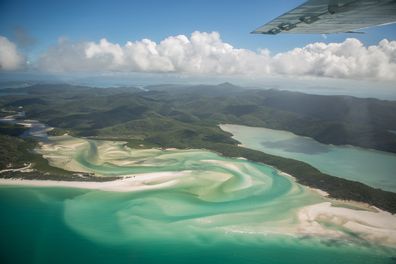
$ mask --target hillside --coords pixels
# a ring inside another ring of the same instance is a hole
[[[392,212],[396,212],[396,194],[325,174],[309,165],[299,161],[274,156],[237,146],[238,142],[231,138],[231,134],[224,132],[218,127],[218,123],[232,123],[288,130],[301,135],[311,136],[322,142],[337,144],[351,144],[396,152],[396,135],[389,131],[395,129],[395,118],[392,114],[396,106],[396,102],[340,96],[321,96],[273,90],[248,90],[229,84],[215,86],[156,86],[145,92],[133,87],[104,89],[63,85],[38,85],[22,88],[0,90],[9,94],[0,97],[0,107],[9,110],[24,110],[28,119],[37,119],[56,128],[50,133],[55,135],[67,132],[73,135],[101,139],[122,140],[127,141],[129,146],[136,148],[159,147],[198,148],[208,149],[228,157],[244,157],[250,160],[265,163],[293,175],[302,184],[327,191],[332,197],[365,202]],[[36,171],[28,174],[20,173],[17,177],[36,179],[54,179],[95,181],[110,180],[114,178],[103,178],[87,175],[83,178],[52,167],[40,156],[31,152],[36,142],[15,137],[23,131],[22,127],[3,125],[0,130],[2,142],[0,157],[3,161],[1,167],[5,168],[11,162],[15,168],[27,162],[33,162]],[[16,177],[11,174],[2,174],[2,177]]]
[[[322,143],[340,145],[347,144],[396,153],[396,134],[391,132],[396,130],[396,102],[373,99],[364,99],[347,96],[326,96],[305,94],[296,92],[273,90],[245,89],[226,83],[215,86],[202,85],[196,86],[176,86],[168,85],[149,86],[147,92],[133,87],[103,89],[62,85],[37,85],[18,89],[21,95],[0,96],[0,107],[14,108],[22,105],[27,114],[28,118],[37,119],[55,127],[69,130],[77,135],[139,139],[153,138],[157,140],[165,135],[190,140],[194,136],[187,130],[199,130],[199,137],[213,138],[213,133],[223,138],[229,136],[215,127],[220,123],[229,123],[265,127],[275,129],[287,130],[299,135],[312,137]],[[0,93],[5,92],[16,89],[2,89]]]

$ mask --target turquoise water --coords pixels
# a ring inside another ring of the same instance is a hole
[[[123,181],[124,187],[131,190],[90,190],[56,187],[36,187],[0,186],[0,202],[1,218],[0,233],[1,263],[226,263],[376,263],[395,263],[396,249],[382,246],[363,232],[357,231],[349,224],[355,221],[347,216],[321,213],[315,220],[302,225],[301,210],[328,201],[316,193],[294,182],[293,178],[282,175],[271,167],[241,159],[229,159],[204,150],[140,150],[130,149],[120,142],[86,140],[69,137],[53,137],[38,150],[54,166],[75,171],[95,172],[104,177],[112,175],[128,175],[129,181]],[[363,219],[359,218],[359,224],[364,225]],[[351,213],[358,210],[346,209]],[[368,229],[376,229],[375,225]]]
[[[322,171],[329,174],[347,179],[361,182],[373,187],[389,191],[396,192],[396,155],[391,153],[367,149],[351,146],[338,146],[322,144],[310,138],[298,136],[290,132],[270,129],[235,125],[221,125],[222,129],[233,134],[233,137],[240,142],[246,147],[262,151],[266,153],[298,160],[308,163]]]
[[[158,213],[152,215],[148,214],[144,220],[137,217],[141,211],[130,208],[129,231],[125,233],[123,223],[120,219],[124,214],[123,209],[127,208],[130,202],[135,201],[142,207],[146,206],[142,200],[148,198],[125,194],[55,188],[23,188],[1,187],[0,192],[0,207],[2,212],[0,245],[2,250],[1,263],[272,263],[377,263],[394,263],[391,258],[394,252],[370,247],[358,246],[335,240],[321,241],[317,239],[272,236],[233,234],[218,232],[213,233],[205,228],[195,232],[176,220],[169,219]],[[70,221],[85,229],[89,227],[89,231],[96,234],[88,237],[74,226],[70,226]],[[74,208],[70,213],[70,206],[79,206],[81,200],[85,201],[79,209]],[[156,228],[157,221],[163,222],[161,228]],[[167,195],[163,194],[161,198],[169,201]],[[187,197],[172,197],[179,199]]]

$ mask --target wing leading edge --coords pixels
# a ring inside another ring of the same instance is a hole
[[[387,24],[396,22],[396,0],[308,0],[308,1],[288,12],[278,17],[266,24],[256,29],[251,33],[263,34],[294,33],[317,34],[325,34],[347,32],[351,32],[355,30],[373,26]]]

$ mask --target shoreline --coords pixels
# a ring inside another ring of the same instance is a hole
[[[12,178],[0,178],[0,186],[29,187],[45,187],[74,188],[92,190],[97,190],[115,192],[132,192],[159,189],[172,186],[176,184],[178,178],[186,174],[185,172],[156,172],[152,173],[148,173],[132,175],[127,175],[119,179],[107,181],[66,181],[30,179]]]
[[[394,155],[396,155],[396,152],[386,151],[387,150],[378,149],[371,147],[366,147],[357,145],[349,144],[340,144],[326,143],[319,141],[313,137],[309,136],[301,135],[295,133],[287,130],[277,129],[260,126],[242,125],[240,124],[222,123],[218,125],[218,127],[224,131],[229,133],[232,134],[232,138],[238,141],[239,142],[234,135],[230,132],[226,130],[223,130],[224,129],[220,126],[230,126],[228,125],[235,126],[247,126],[258,129],[265,129],[278,131],[283,132],[291,133],[292,135],[308,139],[312,139],[316,141],[317,143],[329,146],[336,147],[347,148],[351,148],[351,147],[369,151],[383,153]],[[242,147],[246,147],[242,145],[244,144],[239,144]]]
[[[318,188],[316,188],[300,184],[304,187],[311,191],[316,193],[332,203],[333,207],[339,207],[343,208],[344,207],[351,208],[355,210],[362,210],[374,212],[385,212],[396,216],[396,214],[392,214],[391,212],[385,210],[381,210],[381,209],[377,207],[364,202],[362,202],[351,200],[341,199],[332,197],[329,193],[325,191]],[[278,174],[282,176],[291,178],[297,183],[298,183],[297,178],[290,174],[281,171],[275,168],[274,168],[277,172]]]
[[[0,189],[2,186],[27,187],[35,187],[74,188],[90,190],[95,190],[115,192],[131,192],[158,189],[176,184],[174,181],[172,184],[155,183],[162,182],[168,182],[168,180],[174,180],[187,174],[184,172],[168,171],[170,172],[161,172],[145,173],[121,176],[116,179],[110,179],[107,181],[98,181],[68,180],[42,179],[26,179],[18,177],[14,178],[0,178]],[[273,169],[281,176],[290,178],[298,184],[307,189],[318,194],[333,204],[333,207],[346,208],[350,208],[356,210],[361,210],[373,212],[385,212],[396,216],[396,214],[379,208],[368,203],[352,200],[342,199],[333,197],[327,192],[323,190],[298,183],[298,179],[294,176],[288,173],[282,171],[273,166],[267,165]],[[10,169],[13,171],[24,171],[20,169],[31,168],[32,164],[30,164],[25,167],[18,169]],[[237,158],[238,159],[249,160],[248,159],[241,157]],[[107,178],[101,175],[101,178],[105,179]]]
[[[364,241],[377,243],[396,248],[396,216],[391,213],[371,206],[367,204],[332,198],[329,193],[319,188],[312,187],[299,183],[298,178],[294,176],[292,172],[284,172],[277,166],[268,164],[262,160],[260,161],[250,159],[248,155],[240,155],[233,157],[229,155],[224,155],[230,158],[248,160],[252,162],[259,162],[268,166],[280,176],[290,178],[295,182],[301,185],[303,188],[316,193],[325,199],[322,201],[319,200],[312,204],[304,205],[297,208],[293,217],[299,221],[291,228],[296,236],[314,236],[332,239],[337,238],[349,237],[348,232],[359,234]],[[90,181],[90,182],[75,180],[76,181],[54,180],[26,179],[16,178],[0,178],[0,187],[29,187],[52,188],[73,188],[87,190],[95,190],[109,192],[141,192],[165,189],[171,189],[182,182],[182,178],[190,175],[190,171],[167,171],[165,172],[152,172],[124,175],[119,179],[107,181]],[[113,146],[109,146],[104,143],[99,145],[98,148],[105,147],[110,147],[110,152],[101,153],[104,157],[110,153],[118,153]],[[73,141],[71,146],[69,146],[69,152],[82,143]],[[326,224],[342,227],[340,229],[336,228],[327,228]],[[47,144],[48,148],[56,147],[56,145]],[[162,150],[175,150],[172,148],[162,148]],[[245,184],[252,185],[251,181]]]
[[[350,232],[358,234],[359,238],[372,243],[385,245],[396,249],[396,215],[390,213],[377,208],[377,211],[359,210],[348,208],[335,206],[329,201],[302,207],[297,213],[299,224],[299,230],[301,234],[322,236],[341,237],[345,235],[342,230],[330,228],[328,230],[319,223],[324,222],[330,225],[340,226],[346,233]]]
[[[44,187],[59,187],[111,191],[131,192],[139,190],[146,190],[142,180],[148,179],[143,175],[151,175],[151,179],[159,180],[161,175],[166,177],[166,178],[172,174],[177,175],[182,174],[182,172],[169,172],[164,174],[161,172],[159,173],[145,173],[135,178],[135,175],[129,176],[127,175],[118,177],[117,179],[111,179],[104,181],[86,181],[77,179],[67,180],[60,180],[47,178],[41,179],[26,179],[22,177],[8,178],[0,178],[0,186],[21,186]],[[338,203],[352,205],[355,207],[369,209],[374,207],[368,203],[331,197],[329,193],[321,189],[312,187],[311,186],[299,183],[298,178],[277,168],[276,166],[262,163],[270,167],[281,176],[290,178],[298,184],[309,190],[318,194],[323,197]],[[3,172],[29,172],[30,170],[34,170],[34,164],[30,163],[25,167],[14,169],[8,169],[0,171],[0,175]],[[148,148],[143,150],[156,150],[167,151],[178,150],[177,148],[171,147],[160,148]],[[258,162],[242,156],[236,157],[231,157],[226,155],[226,157],[254,162]],[[81,173],[88,173],[75,169],[77,168],[71,168],[70,172],[77,175]],[[47,145],[52,145],[44,142],[39,142],[40,146]],[[124,141],[115,141],[123,145]],[[202,149],[208,151],[214,151],[208,148]],[[215,152],[223,156],[223,153]],[[243,147],[242,143],[237,145]],[[98,176],[104,179],[107,177]]]
[[[13,168],[0,170],[0,174],[7,172],[30,172],[34,170],[30,167],[32,167],[32,163],[29,163],[23,167],[17,168]]]
[[[298,221],[292,228],[292,233],[297,236],[312,236],[333,239],[342,239],[348,236],[349,232],[359,234],[360,239],[370,243],[379,244],[396,249],[396,214],[391,213],[371,206],[367,204],[357,207],[355,203],[351,202],[333,199],[324,195],[325,201],[301,207],[295,212],[295,216]],[[138,174],[134,176],[126,176],[118,180],[103,182],[58,181],[48,180],[0,179],[0,191],[2,187],[17,187],[62,188],[72,188],[88,190],[96,190],[108,192],[138,192],[159,190],[165,188],[171,188],[180,183],[179,178],[189,175],[189,171],[179,172],[168,171],[170,172],[162,172]],[[321,224],[322,222],[341,227],[341,229],[329,228]],[[314,192],[315,191],[309,188],[308,189]]]
[[[396,213],[396,193],[374,188],[361,183],[337,177],[323,173],[314,167],[306,163],[299,161],[268,154],[263,152],[243,147],[243,144],[235,145],[227,143],[218,143],[198,142],[181,149],[185,150],[196,149],[211,151],[220,155],[231,158],[244,159],[254,162],[259,162],[291,175],[295,178],[297,183],[301,184],[302,186],[320,190],[326,192],[331,197],[340,200],[349,200],[366,203],[377,207],[392,213]],[[168,144],[164,144],[153,148],[147,148],[147,150],[153,149],[162,150],[172,150],[174,146]],[[25,178],[19,171],[17,177]],[[15,178],[9,174],[7,178]],[[52,179],[46,175],[44,179]],[[62,180],[59,176],[55,180]],[[120,140],[112,139],[113,142]],[[231,138],[235,137],[230,133]],[[40,179],[40,176],[33,179]],[[78,172],[81,170],[72,170]]]

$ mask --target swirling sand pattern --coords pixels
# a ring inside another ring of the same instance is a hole
[[[153,149],[139,150],[128,148],[124,142],[100,141],[73,138],[69,136],[51,138],[37,150],[54,166],[73,171],[94,173],[103,176],[126,176],[123,180],[107,183],[81,183],[79,187],[104,190],[112,192],[92,191],[66,201],[64,207],[65,222],[74,230],[95,241],[105,243],[126,243],[132,241],[140,241],[177,238],[190,240],[225,239],[246,239],[282,236],[300,237],[305,236],[348,241],[394,245],[396,234],[396,221],[393,215],[380,211],[357,210],[333,206],[326,198],[296,183],[292,177],[288,177],[268,166],[241,159],[226,158],[205,150],[167,150]],[[92,226],[92,219],[101,219]]]

